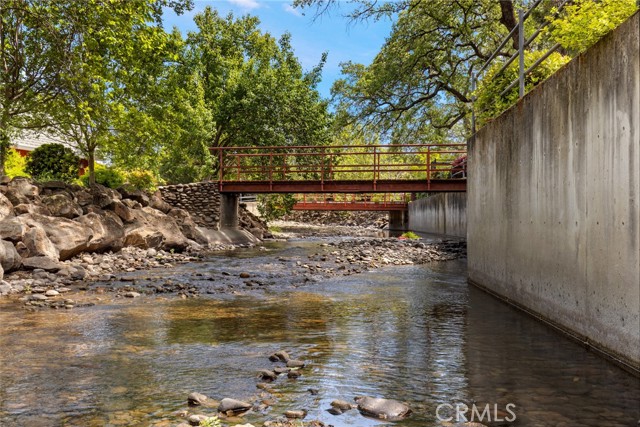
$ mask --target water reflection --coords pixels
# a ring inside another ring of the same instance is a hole
[[[195,390],[216,398],[230,396],[250,400],[257,394],[255,371],[272,366],[266,356],[281,348],[311,363],[298,380],[278,379],[277,402],[269,414],[280,414],[286,409],[308,408],[310,417],[335,425],[371,426],[379,424],[352,411],[337,418],[324,411],[335,398],[350,400],[362,394],[400,399],[414,407],[414,416],[396,424],[404,426],[438,426],[434,411],[440,403],[516,403],[517,424],[525,426],[611,426],[634,425],[640,416],[640,384],[637,380],[520,313],[465,284],[463,263],[451,262],[438,265],[392,268],[312,285],[296,290],[275,287],[266,294],[219,299],[167,300],[151,298],[65,312],[26,312],[7,307],[0,310],[0,425],[5,426],[150,426],[176,425],[180,421],[172,412],[184,409],[188,393]],[[304,251],[314,244],[238,258],[244,269],[259,271],[273,256]],[[230,264],[226,259],[216,258],[198,268],[221,268]],[[177,267],[173,274],[180,280],[194,265]],[[264,414],[248,415],[247,422],[264,420]],[[307,392],[309,387],[321,390],[316,397]]]

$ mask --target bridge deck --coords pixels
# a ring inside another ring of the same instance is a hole
[[[345,193],[390,193],[433,192],[466,192],[466,179],[432,179],[430,180],[415,180],[345,181],[219,181],[219,189],[221,193]]]

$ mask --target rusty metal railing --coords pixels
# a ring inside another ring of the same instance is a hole
[[[439,145],[407,144],[403,145],[304,146],[248,147],[215,147],[210,149],[217,159],[218,177],[219,182],[284,181],[301,181],[318,180],[324,182],[337,180],[348,181],[410,180],[455,179],[451,173],[452,162],[461,155],[466,154],[466,144],[447,144]]]

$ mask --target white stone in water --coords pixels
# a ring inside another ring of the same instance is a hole
[[[45,292],[45,296],[50,297],[58,296],[59,294],[59,292],[55,290],[49,290]]]
[[[125,293],[124,296],[128,298],[135,298],[140,296],[141,294],[137,292],[130,291],[130,292]]]

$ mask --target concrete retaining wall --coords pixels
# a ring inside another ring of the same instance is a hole
[[[414,201],[409,204],[409,229],[413,231],[438,234],[466,238],[467,228],[467,217],[466,213],[467,197],[466,193],[442,193]]]
[[[481,286],[526,309],[636,369],[640,367],[640,69],[639,19],[636,15],[533,91],[517,105],[479,131],[470,145],[468,195],[468,264],[470,281]]]
[[[180,184],[160,187],[159,189],[164,200],[172,206],[187,210],[198,225],[216,230],[219,229],[220,217],[220,196],[216,182],[200,182],[188,184]]]

